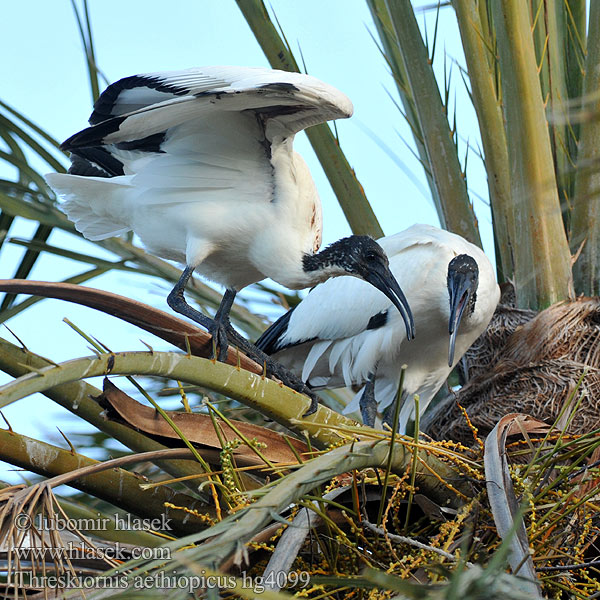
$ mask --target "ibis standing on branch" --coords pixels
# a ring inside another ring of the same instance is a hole
[[[333,388],[354,385],[365,385],[343,412],[352,412],[360,408],[364,423],[373,427],[378,410],[385,415],[383,420],[390,421],[389,409],[397,396],[402,365],[407,365],[402,392],[399,431],[404,434],[409,419],[414,416],[414,394],[419,394],[420,413],[424,410],[462,356],[487,326],[499,300],[500,292],[492,266],[482,250],[455,234],[427,225],[414,225],[403,232],[377,240],[389,256],[391,270],[405,292],[413,313],[417,335],[416,340],[407,345],[406,329],[386,298],[356,278],[342,277],[318,285],[294,308],[282,316],[257,340],[257,346],[297,374],[313,389]]]
[[[80,232],[89,240],[101,240],[133,230],[151,253],[186,265],[181,277],[169,295],[168,303],[174,310],[198,322],[212,334],[220,361],[226,358],[228,339],[261,363],[267,358],[232,328],[228,317],[237,291],[266,277],[294,290],[312,286],[335,276],[352,275],[373,284],[399,310],[409,338],[414,336],[412,315],[404,294],[389,269],[387,256],[378,244],[368,236],[349,236],[318,252],[321,241],[321,204],[307,165],[293,149],[294,135],[307,127],[333,119],[350,117],[353,109],[347,96],[312,76],[260,68],[230,67],[206,67],[126,77],[109,86],[95,103],[90,126],[63,142],[62,148],[71,152],[72,164],[67,174],[47,174],[48,183],[64,201],[61,206]],[[227,288],[214,320],[191,307],[184,299],[183,289],[194,271]],[[267,359],[268,371],[287,382],[279,367]]]

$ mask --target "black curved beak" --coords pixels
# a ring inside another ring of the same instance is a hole
[[[372,266],[368,273],[363,279],[369,283],[386,295],[397,308],[401,315],[405,325],[408,340],[414,339],[415,335],[415,328],[413,315],[406,298],[398,283],[387,265],[381,264],[382,265]]]
[[[449,333],[450,334],[448,360],[449,367],[453,366],[456,336],[465,309],[474,290],[474,286],[473,277],[463,272],[449,271],[448,278],[448,287],[450,302]]]

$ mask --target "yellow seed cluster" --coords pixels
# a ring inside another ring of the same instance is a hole
[[[201,513],[195,509],[191,509],[187,507],[175,505],[169,502],[164,502],[163,505],[167,508],[169,508],[177,510],[181,510],[198,518],[208,526],[214,526],[215,522],[210,515]]]
[[[271,552],[273,552],[276,546],[268,544],[264,542],[258,542],[250,541],[246,544],[248,548],[255,550],[265,550]]]
[[[229,514],[234,513],[250,504],[251,500],[244,494],[239,481],[234,464],[233,457],[234,450],[242,444],[241,440],[235,439],[224,444],[220,456],[223,484],[229,504]],[[256,442],[256,440],[251,440],[250,443]]]
[[[586,510],[585,505],[582,510],[582,516],[583,526],[574,549],[574,555],[577,562],[583,563],[585,560],[583,556],[586,544],[593,525],[592,514]]]
[[[466,410],[461,404],[457,402],[457,404],[467,424],[473,435],[475,441],[478,445],[481,451],[485,450],[484,449],[484,444],[478,435],[478,429],[473,424],[470,419]]]
[[[445,480],[421,457],[423,450],[452,465],[458,476],[471,481],[472,495],[455,493],[464,502],[456,512],[438,507],[430,497],[431,509],[414,496],[424,492],[411,484],[411,466],[401,473],[391,474],[387,477],[388,493],[384,504],[381,524],[377,524],[378,502],[372,491],[384,481],[385,470],[372,468],[338,475],[311,492],[311,497],[297,500],[287,518],[291,522],[301,506],[313,507],[325,519],[322,525],[311,531],[292,566],[293,570],[311,575],[333,575],[341,578],[357,576],[367,567],[381,569],[396,577],[414,582],[415,576],[431,584],[445,584],[448,577],[436,567],[442,565],[450,572],[457,570],[460,559],[485,565],[502,543],[496,531],[486,492],[483,454],[479,446],[469,449],[454,442],[425,440],[423,436],[418,439],[419,468],[450,491],[458,487],[455,479]],[[579,564],[589,561],[593,541],[599,534],[595,516],[599,510],[588,482],[598,480],[598,472],[591,470],[570,481],[569,458],[577,453],[569,448],[567,457],[548,462],[552,448],[566,438],[556,436],[554,441],[529,438],[528,443],[514,442],[507,444],[509,472],[518,503],[524,500],[527,510],[524,518],[535,566],[546,568],[561,565]],[[600,590],[596,569],[578,567],[573,570],[539,571],[544,597],[587,597]],[[309,586],[289,589],[296,597],[317,600],[334,597],[344,600],[390,598],[395,594],[377,589],[358,589],[351,584],[334,586],[322,585],[312,579]],[[222,452],[223,482],[231,490],[238,490],[239,477],[234,468],[233,453],[239,442],[228,443]],[[286,526],[282,524],[267,540],[263,538],[248,543],[249,550],[269,554],[273,552]],[[314,502],[314,495],[321,496],[340,487],[348,487],[348,493],[336,500],[348,507],[346,511],[326,502]],[[259,576],[267,563],[260,553],[253,565],[254,575]],[[396,539],[397,535],[420,541],[430,547],[424,549]],[[538,460],[526,460],[525,453],[530,457],[543,442],[545,449]],[[413,438],[399,441],[412,453],[415,443]],[[411,503],[410,520],[406,519],[407,503]],[[450,553],[453,558],[442,556],[433,549]],[[357,503],[361,508],[358,515],[353,512]],[[378,525],[379,530],[371,529],[370,524]]]

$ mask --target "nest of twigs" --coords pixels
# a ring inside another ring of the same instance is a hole
[[[500,304],[487,330],[466,354],[462,371],[465,385],[432,416],[429,433],[438,439],[454,439],[469,444],[473,444],[473,433],[462,412],[464,408],[472,424],[485,436],[503,415],[513,412],[522,412],[551,424],[559,419],[558,426],[567,428],[570,433],[584,433],[600,427],[600,410],[598,402],[600,395],[600,298],[583,298],[552,306],[538,314]],[[572,414],[567,410],[569,403],[578,407]]]

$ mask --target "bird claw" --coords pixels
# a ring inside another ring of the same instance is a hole
[[[318,408],[318,399],[314,393],[307,388],[302,392],[306,395],[310,397],[311,403],[308,409],[302,416],[302,418],[305,418],[316,412]]]
[[[211,334],[213,341],[213,350],[211,359],[220,362],[226,362],[229,347],[227,333],[228,325],[218,321],[214,321],[213,324],[209,329],[209,333]]]
[[[215,341],[215,348],[218,344],[219,349],[225,348],[224,361],[226,357],[228,340],[231,340],[233,346],[237,348],[244,353],[251,359],[260,364],[264,364],[264,375],[276,378],[286,386],[296,391],[309,397],[311,401],[309,408],[302,416],[307,417],[316,412],[318,408],[318,398],[314,392],[303,382],[286,368],[271,357],[265,354],[253,344],[239,334],[231,325],[229,321],[225,322],[216,319],[208,329]],[[222,361],[220,353],[218,360]]]

